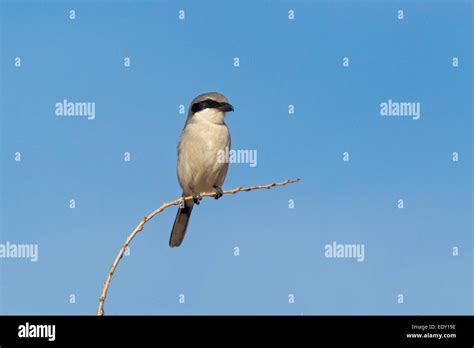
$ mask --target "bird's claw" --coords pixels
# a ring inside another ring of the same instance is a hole
[[[201,200],[202,200],[202,196],[199,194],[193,194],[193,202],[197,205],[199,205]]]
[[[223,196],[223,189],[222,191],[221,187],[215,186],[214,187],[216,193],[214,197],[216,200]]]

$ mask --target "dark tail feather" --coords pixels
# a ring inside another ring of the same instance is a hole
[[[185,236],[189,220],[193,206],[192,201],[191,204],[187,203],[182,208],[180,207],[177,213],[169,241],[169,247],[176,247],[180,246]]]

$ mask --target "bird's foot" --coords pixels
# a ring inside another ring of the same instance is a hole
[[[196,205],[199,205],[201,200],[202,200],[202,196],[199,194],[193,194],[193,200]]]
[[[223,196],[223,192],[222,188],[218,186],[214,186],[215,191],[216,193],[214,197],[216,200]]]

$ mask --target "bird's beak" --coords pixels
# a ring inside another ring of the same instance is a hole
[[[221,103],[218,108],[220,110],[224,112],[234,111],[234,109],[232,105],[228,103]]]

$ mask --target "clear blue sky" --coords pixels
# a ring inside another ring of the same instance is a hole
[[[472,5],[470,1],[180,1],[42,1],[0,1],[1,33],[1,218],[0,243],[38,243],[40,259],[35,263],[25,259],[0,259],[0,314],[94,314],[103,281],[121,243],[144,215],[180,194],[175,172],[177,141],[186,117],[178,113],[178,106],[207,91],[224,92],[236,109],[227,119],[234,149],[257,149],[259,165],[231,164],[224,188],[268,183],[299,177],[304,182],[282,188],[225,196],[219,201],[207,199],[194,210],[185,242],[180,248],[170,249],[167,242],[177,209],[170,208],[148,223],[115,273],[105,308],[107,314],[473,314],[472,47]],[[63,100],[96,102],[96,120],[55,117],[55,103]],[[389,100],[421,103],[421,119],[380,117],[379,104]],[[325,258],[324,247],[332,242],[365,245],[365,261]],[[178,20],[178,10],[186,10],[186,21]],[[289,9],[295,9],[295,21],[287,20]],[[131,68],[122,66],[125,56],[131,57]],[[123,152],[131,152],[131,162],[123,162]],[[342,152],[350,152],[350,162],[342,161]],[[350,58],[350,67],[342,67],[343,56]],[[397,20],[397,10],[404,9],[404,20]],[[240,68],[233,67],[233,57],[240,57]],[[295,105],[295,115],[288,115],[288,104]],[[77,11],[74,22],[68,18],[70,9]],[[22,154],[22,162],[14,162],[15,151]],[[295,304],[287,303],[289,293],[295,294]],[[452,67],[452,57],[459,57],[459,67]],[[76,209],[69,209],[69,199],[76,199]],[[404,209],[397,209],[397,199],[404,199]],[[178,304],[178,294],[185,294],[185,304]],[[404,304],[397,304],[397,294],[404,294]],[[70,293],[76,295],[76,304],[68,303]],[[21,57],[22,67],[15,67],[15,57]],[[452,247],[459,247],[459,256],[452,256]],[[459,152],[459,162],[451,161],[454,152]],[[296,203],[294,209],[287,208],[290,198]],[[232,255],[236,245],[241,256]]]

